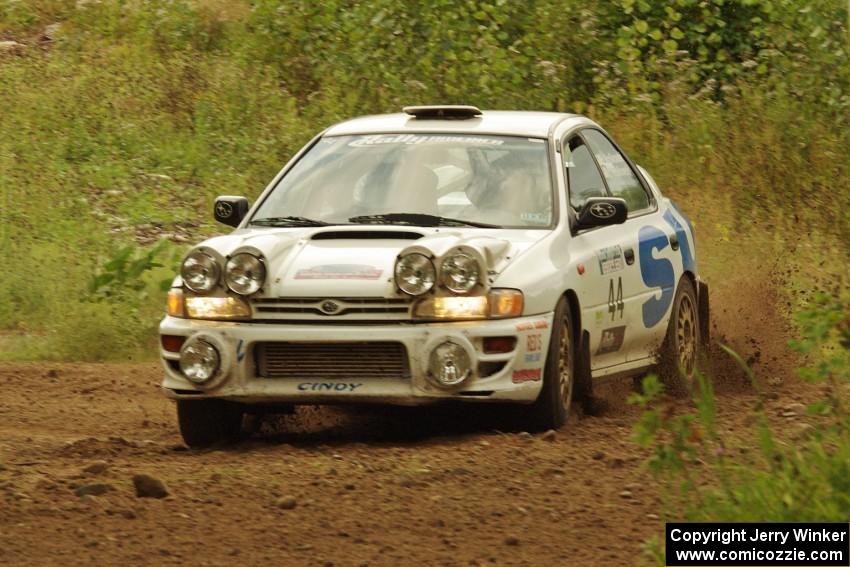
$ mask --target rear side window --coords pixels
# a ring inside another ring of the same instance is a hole
[[[582,132],[598,163],[607,182],[608,188],[613,197],[623,198],[626,202],[630,212],[641,211],[649,208],[651,203],[649,196],[625,158],[609,140],[598,130],[587,129]]]
[[[576,135],[565,146],[563,151],[569,186],[569,195],[570,203],[574,209],[580,210],[586,200],[591,197],[606,197],[606,191],[604,181],[589,149],[582,139]]]

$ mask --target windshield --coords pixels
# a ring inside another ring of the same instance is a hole
[[[295,218],[323,223],[394,223],[402,213],[413,219],[443,217],[459,225],[465,222],[486,226],[533,228],[549,227],[552,219],[552,194],[546,145],[543,139],[457,134],[383,134],[325,137],[318,141],[278,183],[250,221],[259,225],[283,218]]]

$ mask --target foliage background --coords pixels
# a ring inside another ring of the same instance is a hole
[[[152,355],[163,298],[158,284],[170,275],[184,247],[222,229],[210,223],[210,202],[217,193],[257,195],[282,164],[318,130],[349,116],[390,111],[415,103],[468,103],[483,107],[587,112],[605,125],[695,221],[706,249],[747,236],[761,255],[786,254],[791,262],[822,267],[801,277],[798,287],[840,272],[850,244],[850,214],[846,205],[850,200],[850,72],[846,4],[840,0],[556,0],[372,0],[0,0],[0,204],[0,256],[8,263],[0,273],[0,358],[109,359]],[[727,256],[718,249],[706,272],[720,274]],[[151,253],[157,239],[169,241]]]

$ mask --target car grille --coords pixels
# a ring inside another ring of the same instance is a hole
[[[407,351],[403,344],[396,342],[349,342],[327,343],[292,342],[266,342],[255,345],[256,360],[259,376],[267,378],[316,379],[401,378],[410,378],[410,371]]]
[[[255,298],[252,302],[254,318],[262,320],[306,320],[327,322],[382,320],[410,320],[411,298],[344,298],[298,297],[296,298]]]

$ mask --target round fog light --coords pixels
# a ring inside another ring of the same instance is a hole
[[[471,363],[469,355],[463,347],[451,341],[447,341],[440,344],[432,350],[429,359],[428,374],[440,386],[449,387],[458,385],[465,381],[471,374]]]
[[[192,382],[198,384],[202,384],[212,379],[216,374],[220,367],[220,355],[216,348],[208,342],[203,340],[197,340],[187,343],[182,349],[179,362],[182,373]]]

